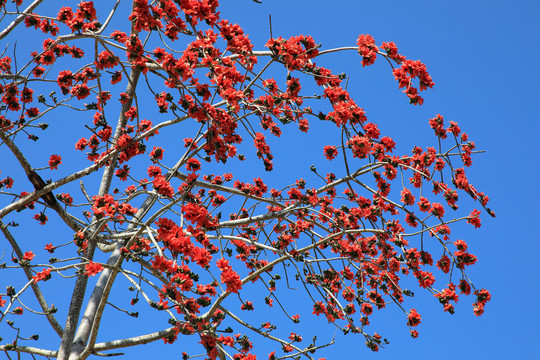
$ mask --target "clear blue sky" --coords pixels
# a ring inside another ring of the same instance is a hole
[[[491,290],[492,297],[482,318],[473,316],[471,297],[462,297],[453,316],[443,312],[435,298],[418,290],[408,305],[422,311],[422,324],[418,327],[420,338],[410,338],[402,313],[389,309],[372,317],[373,328],[390,340],[390,344],[376,354],[365,348],[363,337],[338,337],[337,344],[316,354],[329,360],[344,358],[389,359],[412,356],[421,359],[435,357],[439,359],[518,358],[531,359],[538,356],[536,348],[540,312],[536,304],[540,291],[536,274],[540,247],[540,236],[533,230],[539,219],[540,175],[536,161],[539,146],[540,118],[537,109],[540,78],[536,63],[540,55],[540,25],[538,20],[540,2],[530,0],[511,3],[507,1],[343,1],[265,0],[260,4],[247,0],[223,1],[221,17],[238,23],[251,38],[257,50],[261,50],[269,37],[268,14],[272,15],[273,35],[285,37],[302,34],[311,35],[324,49],[342,46],[354,46],[359,34],[371,34],[379,45],[383,41],[394,41],[402,53],[412,59],[422,59],[437,85],[426,93],[424,106],[412,106],[398,89],[385,61],[364,69],[356,53],[329,55],[316,61],[337,73],[344,72],[349,75],[348,89],[359,105],[365,109],[370,120],[379,124],[382,134],[395,138],[403,154],[417,144],[424,147],[433,145],[435,139],[427,123],[428,119],[439,113],[449,120],[456,121],[484,153],[475,156],[469,175],[471,182],[491,198],[490,206],[497,214],[496,220],[482,214],[482,228],[474,230],[471,226],[457,226],[455,234],[468,242],[470,251],[480,260],[469,272],[477,286]],[[280,169],[276,176],[293,179],[303,173],[307,179],[311,159],[302,155],[280,164],[280,156],[287,156],[295,146],[311,147],[313,142],[325,142],[325,132],[316,129],[308,135],[295,133],[274,146],[275,163]],[[143,359],[160,356],[165,359],[179,359],[185,343],[180,339],[175,345],[164,346],[162,342],[126,351],[126,359]],[[318,320],[308,322],[297,326],[309,326],[309,332],[320,328],[318,337],[322,343],[333,336],[333,330]],[[130,323],[144,330],[145,318]],[[244,170],[247,180],[260,170]],[[110,336],[97,341],[112,340],[114,329],[105,329]],[[299,306],[297,298],[285,299],[293,306]],[[267,353],[254,351],[262,360]]]

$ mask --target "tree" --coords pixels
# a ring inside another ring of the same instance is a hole
[[[440,114],[428,121],[436,136],[435,147],[415,147],[410,154],[395,155],[396,141],[380,132],[346,90],[346,77],[316,64],[322,54],[358,51],[358,65],[368,66],[384,57],[407,101],[416,106],[424,103],[420,94],[435,85],[424,64],[405,58],[393,42],[378,44],[370,35],[360,34],[355,46],[324,50],[309,36],[269,38],[265,50],[255,50],[240,26],[220,18],[217,0],[133,1],[129,12],[119,0],[96,9],[92,2],[38,12],[39,0],[20,10],[22,1],[0,2],[6,24],[0,40],[24,36],[23,50],[14,46],[0,58],[1,97],[0,134],[3,164],[0,225],[10,259],[1,270],[8,289],[0,297],[3,344],[6,354],[21,352],[64,359],[83,359],[117,349],[153,342],[196,338],[200,347],[184,357],[203,352],[211,359],[268,357],[251,347],[262,339],[271,344],[270,359],[304,356],[312,359],[317,350],[334,342],[304,341],[300,315],[291,312],[287,295],[292,287],[305,308],[345,333],[363,337],[368,348],[375,351],[387,341],[369,328],[371,314],[392,304],[402,309],[412,337],[417,337],[421,314],[405,300],[415,294],[403,285],[409,278],[434,295],[450,314],[460,294],[474,294],[473,313],[481,316],[490,293],[474,286],[464,270],[477,261],[463,240],[450,239],[451,224],[464,221],[480,228],[480,210],[458,210],[458,195],[469,196],[491,216],[487,196],[473,188],[465,175],[476,147],[454,121],[446,125]],[[283,131],[308,133],[311,126],[324,126],[329,135],[319,153],[328,160],[310,168],[305,177],[284,185],[277,177],[246,178],[241,166],[272,172],[275,167],[271,144],[278,144]],[[116,315],[149,319],[159,330],[117,327]],[[29,346],[51,329],[56,333],[55,348]],[[115,339],[97,340],[104,327],[116,326]],[[275,326],[275,313],[290,321],[291,327],[284,330]],[[27,316],[37,327],[18,326]],[[435,289],[435,274],[444,285]],[[47,242],[48,232],[59,236]]]

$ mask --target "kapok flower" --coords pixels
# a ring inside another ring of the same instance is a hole
[[[59,155],[53,154],[50,158],[48,163],[51,170],[52,169],[57,169],[57,166],[62,163],[62,159]]]
[[[42,280],[45,281],[51,278],[50,271],[51,273],[51,269],[50,268],[48,269],[44,269],[40,272],[39,272],[34,276],[33,277],[34,282],[37,283],[37,282]]]
[[[414,327],[421,323],[421,316],[414,308],[412,309],[411,309],[408,316],[408,320],[407,324],[412,327]]]
[[[86,275],[91,276],[97,274],[103,270],[103,266],[99,263],[95,263],[91,261],[85,266],[86,271]]]

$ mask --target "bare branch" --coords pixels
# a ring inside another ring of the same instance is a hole
[[[44,1],[42,0],[36,0],[31,4],[14,20],[1,32],[0,33],[0,41],[4,38],[14,29],[39,5]]]
[[[39,303],[43,312],[46,315],[47,319],[54,330],[62,338],[64,331],[54,316],[52,310],[48,305],[39,287],[33,280],[33,275],[29,267],[23,266],[23,270],[28,280],[32,282],[31,287],[33,291],[35,296]],[[10,244],[19,259],[22,260],[24,255],[18,244],[4,223],[0,221],[0,229]]]

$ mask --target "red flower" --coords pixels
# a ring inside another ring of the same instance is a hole
[[[347,143],[347,145],[350,145],[353,153],[353,157],[357,157],[361,159],[365,158],[370,151],[371,149],[371,144],[368,138],[364,136],[360,136],[356,135],[352,137],[351,137]]]
[[[475,295],[477,295],[477,299],[475,303],[473,305],[473,309],[476,316],[479,316],[483,314],[485,305],[491,298],[491,294],[485,289],[475,290]]]
[[[10,178],[9,176],[4,179],[0,181],[0,188],[4,186],[9,189],[10,188],[12,188],[14,181],[11,177]]]
[[[132,139],[130,135],[128,134],[124,134],[120,136],[117,141],[116,146],[117,149],[122,149],[128,146],[130,143]]]
[[[435,280],[434,276],[431,272],[423,271],[419,271],[417,274],[418,279],[420,287],[425,288],[431,287],[434,284]]]
[[[71,8],[67,7],[62,7],[59,11],[57,16],[57,20],[63,23],[65,23],[72,20],[73,16],[73,12]]]
[[[442,158],[438,158],[435,163],[435,165],[434,169],[439,171],[443,170],[444,166],[445,166],[445,162]]]
[[[443,255],[437,262],[437,264],[436,264],[439,269],[445,273],[448,273],[450,270],[451,261],[447,255]]]
[[[51,170],[52,169],[57,169],[57,166],[62,163],[62,159],[59,155],[53,154],[50,158],[48,163]]]
[[[123,166],[123,167],[116,170],[115,175],[121,179],[122,181],[126,181],[129,173],[130,167],[126,165]]]
[[[412,214],[407,214],[405,219],[409,226],[414,227],[416,227],[418,225],[417,218]]]
[[[446,240],[450,239],[449,238],[448,236],[451,232],[450,228],[446,225],[442,225],[435,228],[435,233],[443,235],[443,239]]]
[[[13,313],[16,315],[22,315],[24,311],[22,307],[17,307],[13,309]]]
[[[174,190],[170,184],[165,178],[165,177],[161,175],[157,175],[154,179],[152,183],[157,192],[162,195],[168,197],[173,197],[174,195]]]
[[[117,30],[116,30],[111,33],[111,38],[112,38],[116,41],[123,43],[125,43],[127,40],[127,36],[124,32]]]
[[[27,109],[26,113],[29,118],[33,118],[38,116],[39,114],[39,109],[35,107],[32,107]]]
[[[32,251],[28,251],[30,252],[25,252],[23,258],[23,260],[31,261],[35,256]]]
[[[249,301],[245,301],[247,302],[241,305],[241,310],[249,311],[253,311],[254,309],[253,303]]]
[[[445,211],[444,208],[441,204],[437,203],[432,203],[432,206],[431,213],[436,216],[440,218],[442,218],[444,214]]]
[[[78,150],[84,150],[84,149],[88,144],[87,140],[84,138],[82,138],[78,140],[75,146],[75,149]]]
[[[455,136],[457,137],[461,131],[461,130],[456,122],[452,121],[450,121],[450,125],[447,129],[447,132],[451,133]]]
[[[200,170],[201,166],[200,161],[197,159],[191,158],[187,161],[186,166],[186,170],[191,171],[196,171]]]
[[[413,205],[415,201],[415,197],[414,197],[409,189],[403,189],[401,193],[402,196],[400,201],[407,205]]]
[[[359,54],[363,57],[362,66],[372,65],[376,60],[378,48],[375,44],[374,38],[370,35],[364,34],[359,36],[357,40],[358,50]]]
[[[227,285],[227,291],[231,292],[236,293],[242,288],[240,277],[232,268],[227,260],[222,258],[216,262],[218,267],[222,272],[221,277],[221,282]]]
[[[113,85],[121,81],[122,79],[122,72],[120,71],[116,71],[111,77],[111,84]]]
[[[89,2],[83,2],[78,5],[79,9],[76,14],[77,17],[81,17],[85,19],[86,20],[91,21],[96,19],[96,11],[95,9],[92,1],[87,1]]]
[[[380,135],[380,132],[376,124],[370,123],[368,123],[364,125],[365,135],[371,139],[378,139]]]
[[[316,301],[313,306],[313,310],[312,314],[319,315],[322,313],[325,313],[326,309],[324,303],[323,305],[322,301]]]
[[[302,342],[302,337],[299,335],[295,333],[291,332],[291,336],[290,334],[289,338],[291,341],[292,342]]]
[[[0,72],[9,73],[11,72],[11,58],[8,56],[4,56],[6,57],[0,58]]]
[[[150,152],[150,157],[152,161],[152,162],[156,163],[158,160],[162,160],[164,150],[160,147],[154,147],[151,153]]]
[[[444,130],[444,125],[443,116],[439,114],[437,116],[429,120],[429,123],[431,127],[435,132],[436,136],[437,136],[442,139],[444,139],[447,137],[446,132],[445,128]]]
[[[385,147],[386,151],[390,152],[394,149],[396,144],[391,137],[384,137],[380,140],[381,142],[381,144]]]
[[[477,260],[477,257],[464,251],[457,251],[453,253],[456,260],[456,266],[460,269],[464,269],[465,266],[467,266],[475,264]]]
[[[126,118],[131,120],[137,116],[138,112],[137,107],[133,106],[132,106],[125,112],[125,116]]]
[[[86,84],[77,84],[71,89],[70,93],[75,96],[76,96],[78,100],[80,100],[84,99],[90,94],[90,90]]]
[[[393,42],[383,42],[382,45],[382,49],[384,49],[389,57],[399,63],[400,63],[405,60],[405,56],[399,55],[398,52],[397,45]]]
[[[365,315],[369,315],[372,314],[373,310],[373,308],[371,304],[367,303],[363,303],[361,307],[361,312],[365,314]]]
[[[424,101],[424,99],[420,96],[419,96],[417,88],[413,87],[408,87],[407,89],[403,91],[409,98],[409,102],[412,104],[417,105],[422,105]]]
[[[309,129],[309,123],[307,119],[300,119],[298,123],[299,123],[299,130],[303,132],[307,132]]]
[[[324,154],[328,160],[331,160],[335,158],[338,154],[338,152],[335,146],[329,146],[329,145],[324,147]]]
[[[412,309],[411,309],[408,316],[408,320],[407,324],[412,327],[414,327],[421,323],[421,316],[414,308]]]
[[[466,251],[468,247],[465,241],[461,240],[456,240],[454,243],[454,244],[460,252],[461,251]]]
[[[49,253],[53,253],[55,249],[55,248],[52,244],[52,243],[48,244],[47,244],[44,249],[48,251]]]
[[[73,204],[73,199],[69,193],[64,193],[57,195],[57,198],[61,201],[70,206]]]
[[[44,65],[51,65],[55,62],[56,58],[55,54],[53,50],[48,50],[42,53],[40,60],[40,63]]]
[[[40,77],[45,71],[44,67],[38,66],[32,70],[32,75],[33,73],[34,77]]]
[[[24,103],[31,103],[33,100],[33,90],[29,88],[24,88],[21,94],[21,101]]]
[[[420,197],[420,201],[418,203],[420,211],[425,212],[430,212],[431,210],[431,205],[427,198],[423,197]]]
[[[91,261],[85,266],[87,276],[92,276],[96,274],[97,274],[103,270],[103,266],[99,263],[95,263]]]
[[[467,222],[473,225],[474,225],[475,228],[479,228],[481,225],[481,221],[479,217],[480,213],[481,212],[475,209],[474,209],[469,216],[467,220]]]
[[[35,214],[33,218],[40,222],[40,225],[45,225],[48,220],[48,217],[43,213],[38,213],[40,214]]]
[[[50,271],[51,273],[51,269],[50,268],[48,269],[44,269],[40,272],[39,272],[34,276],[33,277],[34,282],[36,283],[41,280],[46,281],[51,278]]]
[[[121,94],[120,92],[120,97],[119,102],[120,100],[121,104],[125,104],[130,100],[130,96],[127,93],[123,92]]]
[[[469,283],[464,279],[461,279],[460,282],[459,286],[461,293],[465,293],[463,294],[468,295],[471,293],[471,287]]]
[[[161,168],[157,166],[149,166],[147,170],[147,172],[150,177],[161,176],[162,172]]]
[[[184,141],[184,147],[189,148],[191,150],[195,150],[197,147],[198,146],[196,142],[191,138],[186,138],[182,141]]]

